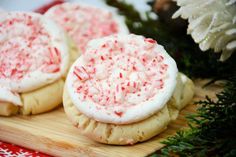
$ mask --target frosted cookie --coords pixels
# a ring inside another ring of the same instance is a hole
[[[119,33],[128,34],[128,30],[125,24],[124,19],[117,15],[111,12],[104,8],[98,8],[91,6],[83,4],[73,3],[62,3],[64,4],[57,5],[49,9],[44,15],[52,19],[60,25],[68,34],[74,41],[75,43],[81,51],[83,53],[88,42],[93,39]]]
[[[19,112],[23,114],[35,114],[48,111],[54,108],[60,104],[62,100],[61,96],[62,96],[64,82],[63,78],[68,70],[69,62],[69,50],[67,42],[68,42],[63,30],[58,27],[53,21],[39,14],[24,12],[6,12],[0,15],[0,115],[7,115],[15,114]]]
[[[155,40],[136,35],[114,35],[90,41],[84,54],[77,59],[69,71],[64,90],[63,98],[63,102],[66,113],[71,120],[79,129],[82,133],[95,140],[102,143],[122,145],[128,144],[132,144],[146,140],[165,130],[170,121],[176,118],[179,110],[187,104],[193,98],[193,85],[192,81],[182,74],[178,73],[177,67],[175,62],[166,52],[163,47],[157,44]],[[190,94],[186,95],[187,90]]]

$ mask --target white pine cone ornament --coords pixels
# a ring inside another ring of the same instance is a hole
[[[188,19],[189,23],[187,33],[191,35],[195,42],[198,43],[201,50],[205,51],[211,48],[216,52],[222,52],[220,60],[223,61],[229,58],[236,49],[236,0],[175,0],[180,8],[174,13],[173,18],[180,17],[184,19]]]

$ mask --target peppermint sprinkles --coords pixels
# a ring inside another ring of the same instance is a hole
[[[92,49],[88,48],[83,55],[84,61],[84,65],[75,65],[73,68],[73,76],[75,81],[74,85],[75,93],[82,95],[81,97],[82,101],[90,100],[99,105],[97,108],[99,110],[103,107],[108,108],[116,106],[130,107],[139,104],[136,102],[144,102],[149,100],[160,91],[162,90],[165,84],[164,78],[165,79],[168,66],[164,61],[165,59],[162,53],[156,52],[155,45],[157,44],[155,40],[147,38],[143,38],[141,44],[138,38],[131,38],[130,43],[125,43],[114,35],[114,38],[109,40],[105,40],[98,45],[96,49]],[[123,111],[114,110],[114,114],[121,118],[123,114]],[[102,77],[99,77],[101,73]]]

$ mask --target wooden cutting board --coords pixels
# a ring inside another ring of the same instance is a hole
[[[181,112],[177,120],[171,123],[166,131],[159,135],[146,142],[141,143],[131,146],[114,146],[102,144],[93,141],[79,134],[78,130],[73,126],[71,124],[64,113],[63,108],[60,108],[52,112],[34,116],[28,116],[0,117],[0,140],[8,142],[32,149],[49,154],[49,155],[58,156],[71,157],[76,156],[83,157],[81,156],[100,157],[125,157],[130,156],[141,157],[146,156],[163,147],[164,145],[160,143],[169,136],[174,134],[176,131],[181,129],[187,126],[185,118],[184,118],[187,114],[195,112],[196,106],[191,104],[184,108]],[[196,89],[195,88],[196,94],[193,100],[194,101],[204,98],[206,94],[212,97],[220,90],[219,86],[215,85],[203,89],[202,86],[207,81],[197,80],[195,81]]]

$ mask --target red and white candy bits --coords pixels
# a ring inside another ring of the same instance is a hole
[[[75,42],[76,44],[82,52],[83,53],[87,44],[89,40],[113,34],[119,33],[123,33],[127,34],[128,30],[122,18],[105,9],[97,8],[93,6],[84,5],[76,3],[62,3],[64,4],[57,5],[48,10],[45,14],[48,17],[52,19],[64,28],[64,29]]]
[[[53,82],[62,77],[68,67],[69,57],[67,44],[65,35],[63,30],[58,27],[54,22],[46,18],[39,14],[34,13],[22,12],[5,12],[0,14],[0,91],[2,86],[4,86],[8,89],[12,90],[12,92],[26,92],[31,90],[36,89],[42,86]]]
[[[84,54],[75,62],[70,70],[66,83],[66,87],[73,102],[82,113],[99,121],[117,124],[125,124],[135,122],[146,118],[162,108],[170,98],[175,87],[176,83],[177,69],[175,61],[167,54],[163,47],[157,44],[155,40],[136,35],[113,35],[110,36],[90,41]]]

